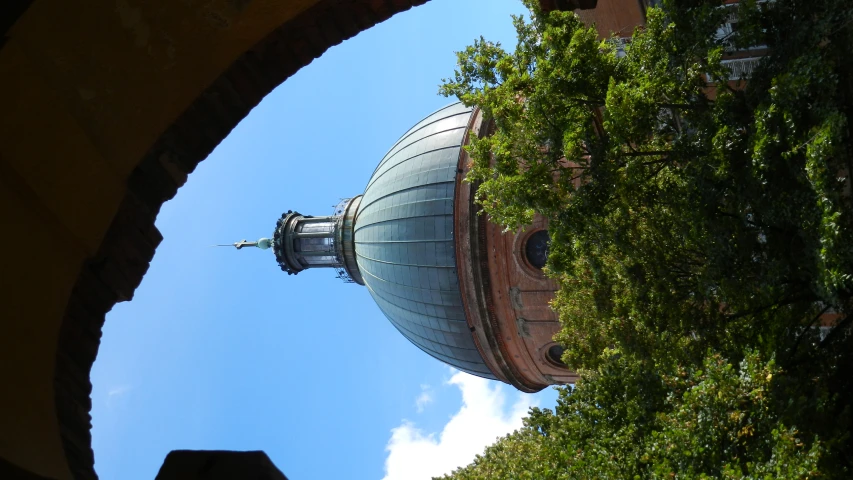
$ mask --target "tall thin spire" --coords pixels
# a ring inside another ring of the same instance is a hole
[[[227,247],[232,246],[239,250],[245,247],[254,247],[263,250],[269,249],[272,243],[271,239],[263,237],[254,242],[250,242],[245,239],[239,241],[232,244],[223,244],[211,245],[218,247]]]

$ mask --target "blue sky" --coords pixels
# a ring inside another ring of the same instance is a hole
[[[426,115],[452,101],[435,94],[441,78],[452,75],[456,52],[481,35],[514,47],[514,34],[509,15],[525,11],[519,0],[436,0],[401,14],[333,48],[271,93],[191,175],[177,197],[165,205],[156,223],[165,237],[133,301],[116,306],[107,318],[100,353],[93,369],[93,440],[98,474],[104,479],[153,479],[166,454],[173,449],[264,450],[291,480],[334,478],[384,480],[428,478],[467,463],[486,445],[519,425],[519,418],[531,403],[549,407],[555,403],[554,391],[524,396],[507,386],[456,373],[408,343],[381,314],[365,288],[336,280],[332,271],[321,269],[290,277],[280,271],[270,251],[209,248],[210,244],[270,236],[277,218],[288,208],[315,215],[328,214],[340,198],[360,194],[377,162],[402,133]]]

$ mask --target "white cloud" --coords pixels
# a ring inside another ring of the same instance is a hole
[[[109,408],[111,408],[115,399],[119,398],[129,392],[133,388],[130,386],[124,385],[126,386],[117,386],[110,389],[107,394],[106,405]]]
[[[418,413],[423,413],[425,406],[433,402],[434,399],[431,387],[428,385],[423,385],[422,383],[421,388],[422,391],[415,401],[415,405]]]
[[[510,389],[497,383],[457,371],[448,382],[459,388],[462,394],[462,407],[450,419],[440,433],[425,433],[410,421],[404,420],[401,425],[393,429],[387,446],[388,456],[385,463],[385,480],[410,480],[427,479],[450,472],[457,467],[469,464],[474,458],[499,437],[522,427],[522,420],[531,405],[536,405],[536,397],[518,393],[513,404],[508,406],[506,391]]]

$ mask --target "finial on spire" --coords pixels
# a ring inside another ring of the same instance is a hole
[[[241,240],[232,244],[218,244],[212,246],[233,246],[239,250],[245,247],[255,247],[264,250],[269,249],[271,245],[271,240],[268,238],[261,238],[254,242],[250,242],[245,239]]]

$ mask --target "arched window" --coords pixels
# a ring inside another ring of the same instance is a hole
[[[525,256],[530,265],[538,269],[542,269],[546,265],[549,250],[550,238],[546,230],[540,230],[533,233],[527,240],[525,247]]]
[[[561,358],[565,350],[562,346],[558,344],[554,344],[548,348],[546,355],[549,361],[557,365],[562,367],[566,367],[566,365]]]

